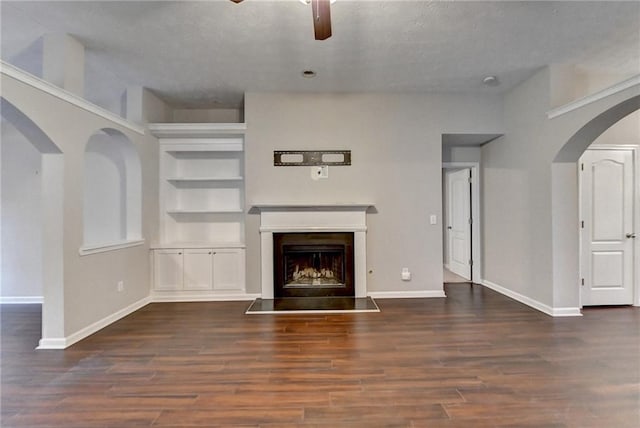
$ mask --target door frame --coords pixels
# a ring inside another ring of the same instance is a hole
[[[633,230],[637,236],[634,240],[633,249],[633,267],[640,266],[640,170],[640,151],[638,146],[634,145],[626,145],[622,144],[618,145],[593,144],[586,149],[591,150],[632,151],[633,167],[633,182],[634,188],[632,206],[632,218]],[[579,249],[578,253],[579,263],[579,278],[577,282],[578,286],[579,303],[579,307],[583,309],[581,277],[584,278],[583,263],[583,247],[584,243],[581,231],[579,231]],[[633,300],[633,306],[640,307],[640,271],[637,269],[633,269],[632,276]],[[578,178],[578,211],[579,219],[582,219],[583,186],[581,177]],[[578,171],[580,170],[579,159],[578,161]]]
[[[471,184],[471,213],[473,221],[471,227],[471,238],[472,242],[471,257],[473,261],[472,270],[472,282],[479,284],[483,282],[482,269],[482,255],[481,216],[480,207],[481,203],[480,182],[480,162],[442,162],[442,170],[451,169],[470,168],[472,177]],[[446,207],[442,206],[442,212],[445,213]],[[445,219],[443,214],[442,218],[443,224]],[[443,234],[443,246],[444,244],[444,232]],[[443,183],[441,189],[445,188]],[[444,201],[443,197],[440,201]]]

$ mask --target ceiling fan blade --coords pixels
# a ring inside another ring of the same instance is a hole
[[[324,40],[332,36],[330,9],[330,0],[311,0],[312,6],[313,18],[315,37],[316,40]]]

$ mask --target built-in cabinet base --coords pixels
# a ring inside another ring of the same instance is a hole
[[[163,292],[175,295],[177,291],[191,295],[200,296],[222,294],[244,294],[245,290],[245,248],[158,248],[153,250],[152,262],[153,266],[153,290],[156,295]]]

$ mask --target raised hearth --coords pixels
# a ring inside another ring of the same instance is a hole
[[[274,261],[274,234],[319,233],[349,233],[353,235],[353,297],[367,297],[366,268],[366,213],[368,209],[373,208],[373,204],[254,204],[251,209],[260,212],[261,218],[260,230],[261,240],[261,283],[262,299],[273,299],[275,295],[274,280],[275,276]],[[308,271],[312,276],[314,272]]]
[[[371,297],[361,298],[339,297],[320,297],[308,298],[303,298],[260,299],[255,299],[245,313],[248,314],[284,314],[297,313],[302,314],[325,313],[338,313],[381,312],[376,303]]]

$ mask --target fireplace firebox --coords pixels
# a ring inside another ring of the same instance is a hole
[[[274,251],[274,297],[301,297],[354,296],[354,236],[352,232],[309,232],[305,233],[273,233]]]

